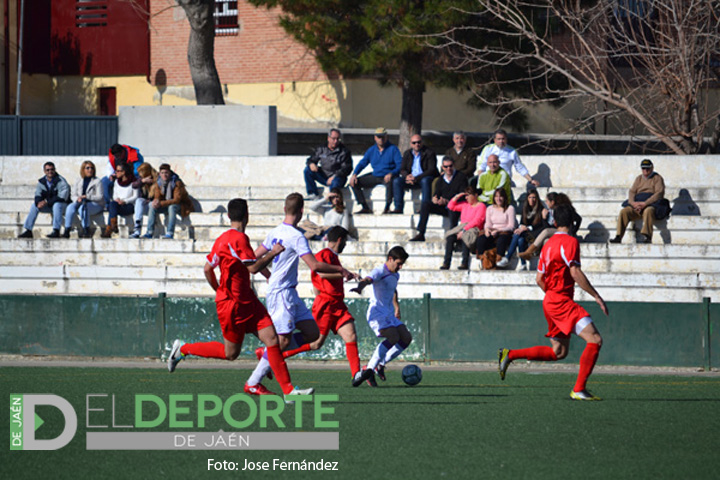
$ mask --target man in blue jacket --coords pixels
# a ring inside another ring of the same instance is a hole
[[[371,188],[384,183],[386,190],[384,214],[389,212],[393,197],[393,179],[399,175],[402,157],[398,148],[389,142],[387,132],[384,128],[377,128],[374,135],[375,144],[367,150],[351,176],[349,182],[357,202],[363,208],[356,214],[368,214],[372,212],[363,192],[363,188]],[[372,172],[359,177],[358,176],[369,163],[372,168]]]
[[[64,211],[70,199],[70,187],[66,180],[61,176],[57,174],[54,163],[47,161],[44,165],[44,171],[45,175],[38,180],[35,193],[34,202],[26,219],[24,225],[24,231],[18,238],[33,238],[32,231],[39,212],[52,213],[53,228],[53,232],[46,237],[51,238],[59,238]]]

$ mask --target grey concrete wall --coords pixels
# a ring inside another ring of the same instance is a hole
[[[275,106],[154,106],[134,107],[120,107],[118,139],[120,143],[137,146],[145,156],[179,155],[192,156],[228,156],[233,155],[272,156],[277,154],[277,115]]]

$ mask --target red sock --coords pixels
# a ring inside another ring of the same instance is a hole
[[[547,346],[537,346],[533,347],[523,349],[510,350],[508,357],[510,360],[523,359],[543,361],[557,361],[557,356],[551,347]]]
[[[306,343],[295,349],[291,350],[284,351],[282,352],[283,358],[288,358],[298,354],[304,352],[311,350],[310,344]]]
[[[598,357],[600,349],[600,345],[596,343],[587,343],[587,344],[580,358],[580,367],[576,383],[573,390],[577,392],[585,390],[587,380],[592,372]]]
[[[279,345],[267,346],[267,357],[271,368],[284,394],[290,393],[294,388],[291,382],[290,375],[285,361]]]
[[[219,342],[206,342],[202,343],[189,343],[182,346],[180,350],[183,355],[189,355],[187,354],[208,358],[213,358],[226,359],[224,344]]]
[[[360,371],[360,364],[358,350],[357,346],[357,342],[348,342],[345,344],[346,350],[346,355],[350,365],[351,371],[353,378],[357,372]]]

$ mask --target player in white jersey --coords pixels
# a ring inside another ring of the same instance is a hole
[[[340,273],[346,281],[357,277],[340,265],[331,265],[317,260],[311,251],[308,241],[297,227],[297,223],[303,218],[304,199],[299,193],[292,193],[286,197],[284,209],[285,215],[283,223],[271,230],[260,247],[255,250],[255,254],[261,256],[272,249],[276,243],[282,244],[285,250],[273,259],[271,275],[267,270],[263,273],[270,279],[266,296],[266,305],[278,335],[281,350],[294,349],[318,339],[319,330],[310,311],[300,298],[297,292],[299,259],[302,259],[312,271],[322,273]],[[271,371],[266,351],[260,356],[258,364],[246,383],[253,394],[265,394],[270,392],[259,384],[263,377]],[[293,335],[295,329],[300,330]]]
[[[512,177],[512,169],[514,165],[515,170],[529,182],[535,186],[539,186],[539,182],[531,177],[528,170],[521,161],[517,152],[514,148],[507,145],[507,133],[501,129],[494,132],[493,143],[485,146],[477,158],[477,174],[479,175],[486,171],[487,167],[487,159],[489,155],[493,154],[497,156],[500,162],[500,167]]]
[[[366,368],[372,370],[373,374],[367,381],[371,386],[376,387],[377,383],[374,377],[376,374],[382,381],[386,380],[384,369],[385,365],[394,359],[412,343],[412,336],[405,324],[400,321],[401,316],[397,290],[399,279],[399,271],[405,263],[409,255],[401,246],[395,246],[388,253],[386,262],[372,271],[369,276],[361,280],[356,288],[350,290],[360,294],[366,286],[372,284],[373,288],[367,314],[368,324],[378,337],[382,337],[386,339],[378,345]]]

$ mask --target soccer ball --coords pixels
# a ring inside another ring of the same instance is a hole
[[[420,383],[422,379],[422,372],[421,368],[416,365],[412,364],[404,367],[402,371],[402,379],[407,385],[412,386],[416,385]]]

